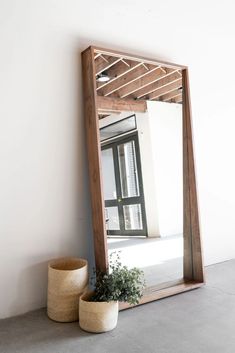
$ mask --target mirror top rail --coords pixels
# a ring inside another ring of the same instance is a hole
[[[172,63],[167,61],[150,58],[144,56],[123,52],[116,50],[109,49],[91,45],[91,46],[86,49],[85,51],[89,49],[93,49],[95,58],[102,54],[104,55],[108,55],[116,57],[122,57],[123,59],[139,61],[139,62],[143,62],[154,65],[159,65],[174,69],[179,69],[181,70],[186,69],[189,67],[187,65],[179,64]]]

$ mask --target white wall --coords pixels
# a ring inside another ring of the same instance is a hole
[[[0,0],[0,117],[1,121],[0,134],[0,189],[0,317],[10,316],[45,305],[46,291],[46,261],[51,257],[68,254],[92,257],[90,208],[87,177],[87,161],[85,155],[82,101],[80,52],[92,43],[99,45],[189,65],[190,71],[195,144],[202,231],[206,265],[235,257],[235,224],[234,220],[235,202],[235,169],[233,165],[235,144],[234,134],[235,120],[234,90],[235,72],[232,67],[235,58],[234,43],[234,4],[233,0],[217,1],[164,1],[150,0],[143,5],[143,1],[123,0],[116,1],[42,0]]]

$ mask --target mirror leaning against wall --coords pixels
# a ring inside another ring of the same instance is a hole
[[[93,224],[96,264],[97,268],[103,270],[108,267],[110,254],[115,251],[119,251],[122,264],[129,268],[138,267],[144,271],[146,282],[146,290],[141,302],[146,302],[198,287],[204,283],[195,176],[192,140],[188,69],[184,66],[166,63],[93,47],[89,47],[83,54],[83,75],[86,129],[93,217]]]

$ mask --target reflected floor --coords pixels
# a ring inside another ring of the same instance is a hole
[[[178,279],[183,277],[183,235],[175,235],[159,238],[152,238],[124,237],[124,236],[108,238],[108,252],[109,254],[115,251],[120,251],[120,254],[122,265],[126,265],[128,268],[135,267],[141,268],[144,272],[146,282],[147,286],[152,286]]]

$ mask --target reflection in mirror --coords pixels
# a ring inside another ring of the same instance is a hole
[[[105,104],[109,103],[108,107],[98,106],[101,152],[102,172],[104,195],[108,252],[119,251],[123,265],[130,267],[138,267],[144,270],[147,287],[157,286],[161,288],[169,286],[172,281],[183,279],[183,172],[182,109],[182,72],[177,68],[170,68],[127,60],[123,60],[102,55],[103,59],[99,55],[95,60],[97,71],[96,79],[98,99]],[[105,66],[105,58],[114,64],[102,71]],[[105,74],[106,82],[99,80]],[[135,104],[128,105],[130,97]]]

